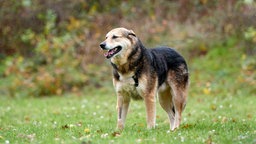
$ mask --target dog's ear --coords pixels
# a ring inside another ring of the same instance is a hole
[[[135,37],[136,37],[135,33],[131,30],[129,30],[128,36],[131,35]]]

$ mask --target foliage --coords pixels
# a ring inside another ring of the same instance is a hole
[[[8,1],[1,1],[0,18],[0,31],[1,41],[0,45],[2,54],[8,55],[15,53],[27,55],[31,54],[31,49],[34,49],[35,43],[28,40],[24,36],[30,31],[39,34],[48,34],[50,27],[55,28],[54,32],[56,36],[64,34],[68,32],[74,33],[79,36],[82,32],[87,38],[87,34],[99,40],[99,35],[104,34],[107,30],[117,26],[126,26],[140,32],[146,31],[152,35],[141,35],[147,41],[155,41],[160,38],[152,38],[153,33],[156,36],[158,33],[170,35],[177,26],[182,25],[184,27],[176,29],[182,33],[194,29],[199,32],[193,34],[202,34],[207,33],[209,36],[215,34],[219,36],[224,33],[231,34],[237,31],[244,31],[249,27],[255,27],[254,15],[256,7],[254,1],[237,1],[233,0],[223,1],[217,1],[199,0],[191,1],[187,0],[171,1],[167,2],[162,0],[158,1],[137,1],[133,0],[128,2],[119,0],[115,1],[114,0],[108,1],[101,0],[91,1],[75,1],[65,0],[55,1],[35,0],[33,1],[29,0],[15,1],[12,0]],[[182,29],[187,26],[192,25],[192,27],[183,32]],[[189,33],[184,39],[192,36]],[[180,32],[174,31],[178,36]],[[86,38],[85,41],[91,41]],[[139,28],[137,25],[141,25]]]
[[[86,86],[92,86],[98,88],[104,85],[105,79],[110,80],[110,68],[105,65],[105,60],[97,46],[104,38],[105,33],[114,27],[122,26],[133,29],[147,47],[153,47],[156,45],[166,45],[177,48],[190,61],[214,52],[219,50],[214,50],[217,44],[223,43],[223,48],[230,39],[235,39],[236,46],[234,46],[234,50],[239,52],[246,57],[243,64],[239,66],[243,72],[251,69],[240,79],[247,79],[247,77],[253,77],[247,82],[251,83],[254,79],[255,61],[252,57],[256,54],[255,39],[255,28],[256,23],[255,19],[256,5],[255,1],[245,0],[237,1],[233,0],[221,1],[198,0],[192,1],[187,0],[169,1],[160,0],[156,1],[149,0],[145,1],[139,1],[133,0],[129,1],[113,0],[108,1],[100,0],[89,0],[81,1],[61,0],[57,1],[41,0],[26,0],[18,1],[11,0],[7,1],[0,1],[0,76],[1,80],[0,85],[0,93],[12,96],[35,96],[61,94],[65,92],[76,92]]]
[[[33,52],[33,56],[29,58],[26,58],[20,55],[6,59],[5,64],[6,68],[3,75],[6,77],[11,77],[13,82],[5,85],[7,91],[5,92],[12,96],[31,95],[37,96],[44,95],[61,94],[67,90],[76,91],[85,84],[88,80],[88,76],[84,75],[83,71],[81,67],[81,57],[78,57],[77,50],[80,43],[81,46],[82,40],[80,35],[76,35],[72,33],[65,33],[60,36],[56,35],[56,31],[54,23],[56,16],[49,10],[44,18],[48,21],[44,27],[44,32],[39,34],[35,33],[31,29],[27,29],[21,38],[25,42],[35,45],[35,48]]]

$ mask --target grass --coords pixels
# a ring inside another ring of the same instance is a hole
[[[141,143],[209,143],[255,143],[256,139],[256,133],[255,96],[225,96],[220,97],[206,96],[190,97],[188,106],[184,112],[182,125],[179,129],[173,132],[169,131],[169,126],[166,114],[158,105],[157,110],[157,128],[153,130],[146,130],[145,113],[143,102],[132,102],[130,111],[128,117],[125,130],[121,133],[115,130],[116,119],[115,102],[115,97],[108,92],[103,92],[96,95],[91,95],[80,97],[76,96],[58,97],[53,97],[38,99],[33,98],[29,99],[1,99],[0,123],[0,143],[35,143]]]
[[[3,96],[0,97],[0,143],[9,143],[13,144],[28,143],[79,143],[83,144],[106,143],[118,143],[122,144],[139,143],[163,143],[167,144],[172,143],[204,143],[208,144],[235,143],[256,143],[256,103],[255,86],[242,80],[243,73],[241,66],[243,53],[240,51],[232,54],[235,44],[231,43],[225,48],[219,45],[214,49],[209,51],[206,56],[201,56],[188,62],[190,67],[191,79],[191,86],[188,103],[183,115],[183,120],[180,128],[173,132],[169,130],[169,126],[167,116],[157,103],[157,127],[152,130],[146,129],[145,114],[145,110],[144,103],[140,101],[132,101],[128,115],[125,129],[121,132],[116,130],[116,98],[111,84],[107,82],[106,87],[99,89],[94,89],[86,88],[82,94],[68,94],[62,97],[58,96],[54,97],[36,98],[11,98]]]

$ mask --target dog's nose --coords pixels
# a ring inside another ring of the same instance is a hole
[[[103,41],[100,45],[100,46],[104,51],[106,48],[106,43],[104,42]]]

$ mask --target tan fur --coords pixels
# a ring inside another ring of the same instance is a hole
[[[146,107],[147,123],[147,128],[155,128],[156,118],[156,95],[158,94],[159,101],[161,106],[167,113],[169,118],[170,124],[170,129],[173,130],[179,127],[181,120],[181,114],[185,106],[187,97],[187,92],[188,84],[182,84],[183,75],[188,73],[182,65],[178,68],[181,70],[178,74],[170,70],[166,80],[158,90],[158,79],[157,75],[152,75],[150,68],[150,63],[144,61],[143,67],[143,71],[138,80],[140,84],[136,87],[134,86],[135,82],[133,78],[135,74],[135,70],[131,69],[131,63],[133,63],[134,59],[129,60],[129,55],[133,52],[136,45],[139,41],[135,34],[132,30],[128,30],[124,28],[118,28],[114,29],[107,33],[106,40],[102,43],[107,45],[104,47],[108,50],[114,48],[118,46],[122,46],[122,50],[114,56],[109,59],[116,66],[118,70],[115,75],[118,75],[118,80],[113,76],[113,83],[117,96],[117,129],[123,129],[128,111],[130,100],[132,98],[136,99],[141,98],[143,99]],[[138,49],[138,52],[134,54],[134,57],[138,57],[142,49]],[[175,110],[175,114],[172,109],[174,106]]]

